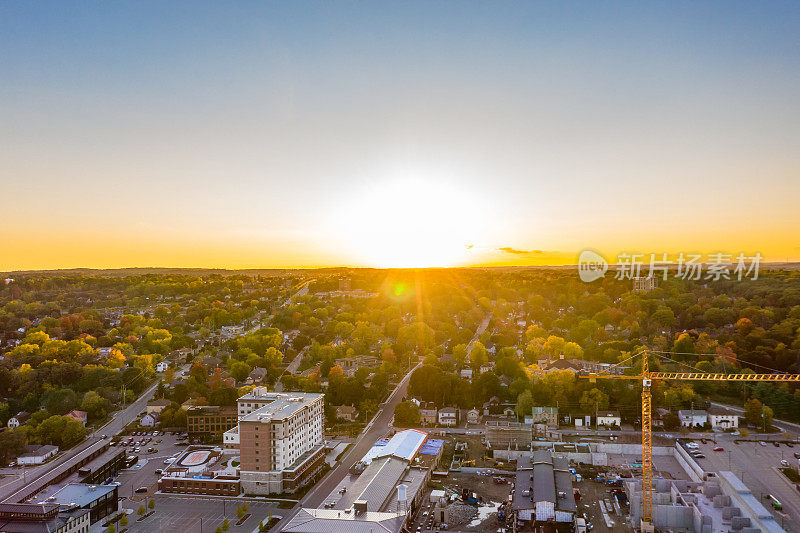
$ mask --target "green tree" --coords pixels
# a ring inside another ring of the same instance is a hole
[[[607,409],[609,405],[609,396],[597,388],[593,388],[588,391],[585,391],[582,395],[579,403],[581,408],[585,412],[593,412]]]
[[[86,411],[89,419],[92,420],[100,420],[106,417],[107,411],[107,400],[94,391],[91,390],[86,392],[81,402],[81,410]]]
[[[112,523],[111,525],[110,523],[106,529],[107,533],[115,533],[116,531],[115,525]]]
[[[153,499],[150,499],[148,503],[148,507],[151,511],[152,510],[155,508],[155,503]]]
[[[413,402],[409,401],[405,401],[400,403],[395,407],[394,418],[394,425],[400,427],[414,427],[419,425],[420,421],[419,407]]]
[[[747,400],[744,405],[745,416],[744,417],[748,424],[760,427],[762,422],[761,417],[763,410],[763,405],[758,399],[752,398],[754,399]]]
[[[532,414],[533,403],[533,398],[532,394],[530,390],[526,390],[519,394],[517,398],[517,402],[515,407],[515,411],[518,417],[522,418],[528,415]]]
[[[241,506],[237,506],[236,513],[237,518],[240,519],[244,516],[245,512],[242,508]]]
[[[26,433],[23,428],[16,429],[8,428],[0,433],[0,464],[6,464],[9,459],[16,457],[21,454],[24,450],[27,442]]]
[[[227,518],[225,518],[221,526],[223,532],[224,531],[228,531],[228,530],[230,526]]]
[[[146,512],[144,505],[140,505],[140,506],[137,511],[137,513],[139,516],[143,516]]]
[[[774,414],[773,409],[765,405],[762,410],[762,427],[766,430],[771,429]]]
[[[251,370],[251,369],[246,363],[242,362],[236,362],[231,365],[230,370],[230,375],[238,382],[244,381],[248,376]]]
[[[470,362],[472,367],[477,370],[481,365],[485,364],[488,360],[487,351],[483,343],[476,341],[473,345],[469,352]]]
[[[120,525],[124,527],[128,525],[128,520],[127,515],[124,511],[119,522]]]

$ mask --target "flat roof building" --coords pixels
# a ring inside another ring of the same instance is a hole
[[[117,485],[95,485],[79,483],[70,483],[51,496],[52,503],[58,504],[62,510],[66,510],[76,508],[88,510],[90,514],[90,520],[92,524],[118,510],[118,498]]]
[[[59,505],[50,503],[42,504],[0,503],[0,530],[4,533],[86,533],[90,526],[90,511],[83,509],[76,509],[65,511],[59,510]]]
[[[187,427],[188,433],[196,435],[204,434],[213,435],[227,431],[236,426],[238,421],[237,408],[232,406],[195,406],[187,409]]]
[[[248,494],[268,494],[294,491],[311,481],[319,472],[324,462],[324,395],[315,393],[283,393],[267,392],[263,386],[239,399],[239,411],[240,417],[238,431],[242,490]]]

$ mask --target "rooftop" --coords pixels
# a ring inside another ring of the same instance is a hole
[[[67,485],[53,495],[55,504],[66,505],[77,504],[80,508],[88,505],[100,497],[112,492],[116,490],[116,486],[110,485],[93,485],[78,483],[73,483]]]
[[[283,528],[283,532],[294,533],[391,533],[400,531],[405,520],[405,515],[397,513],[385,513],[368,511],[358,515],[351,511],[347,513],[341,510],[325,509],[301,509],[293,519]]]
[[[164,406],[166,407],[171,405],[171,401],[165,398],[161,398],[163,399],[154,400],[147,403],[147,405],[152,406]]]
[[[427,438],[427,433],[414,429],[397,432],[390,440],[383,439],[379,439],[361,460],[363,463],[369,463],[378,457],[393,456],[411,462],[416,455],[422,448]]]
[[[50,533],[58,530],[64,527],[69,521],[79,519],[84,515],[90,512],[88,509],[77,509],[73,510],[60,512],[53,518],[40,520],[10,519],[0,518],[0,531],[7,533]]]
[[[263,421],[288,418],[300,410],[309,406],[324,396],[320,393],[288,393],[270,392],[266,391],[266,387],[257,387],[253,392],[246,394],[238,399],[239,403],[250,401],[270,402],[242,418],[241,421]]]

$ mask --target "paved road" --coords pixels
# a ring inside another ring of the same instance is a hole
[[[410,371],[403,378],[370,422],[350,447],[340,461],[323,479],[316,483],[300,501],[299,505],[286,513],[276,530],[280,531],[296,514],[300,508],[316,508],[323,504],[326,498],[344,478],[352,466],[363,457],[378,439],[386,435],[392,419],[396,405],[405,397],[411,374],[423,363],[420,362]]]
[[[289,364],[285,370],[284,374],[286,373],[295,374],[300,365],[305,354],[311,346],[307,344],[297,355]]]
[[[487,328],[493,315],[493,312],[489,312],[484,319],[477,329],[473,337],[467,345],[467,352],[474,343],[478,341],[479,338],[484,332]]]
[[[3,502],[11,502],[23,496],[29,485],[50,473],[54,469],[76,458],[100,440],[99,436],[105,434],[109,436],[117,433],[128,423],[145,410],[147,403],[156,391],[157,385],[154,385],[148,389],[134,402],[124,410],[116,412],[108,423],[94,431],[88,438],[53,461],[41,466],[27,469],[25,473],[15,480],[0,486],[0,496]]]
[[[800,435],[800,425],[793,423],[780,420],[774,419],[772,425],[795,435],[795,436]],[[741,408],[715,402],[708,402],[713,406],[723,408],[742,415],[744,414],[744,410]]]

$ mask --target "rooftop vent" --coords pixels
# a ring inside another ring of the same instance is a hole
[[[359,516],[367,512],[367,500],[357,500],[353,502],[353,508],[356,516]]]

